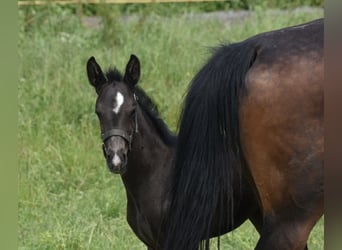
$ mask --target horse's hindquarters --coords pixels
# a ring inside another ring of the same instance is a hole
[[[241,103],[240,118],[241,142],[247,164],[252,176],[262,206],[264,217],[264,227],[258,247],[264,249],[304,249],[309,232],[323,212],[323,89],[323,62],[321,50],[316,52],[299,54],[294,55],[276,52],[278,59],[270,60],[273,55],[262,55],[251,68],[246,78],[246,95]],[[266,51],[263,53],[272,53],[272,51]],[[273,64],[267,64],[271,60]]]

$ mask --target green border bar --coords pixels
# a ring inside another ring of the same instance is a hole
[[[0,84],[0,107],[1,111],[0,130],[0,152],[1,156],[0,173],[0,194],[1,198],[0,213],[0,249],[5,249],[9,250],[18,248],[17,235],[18,199],[18,182],[17,177],[18,173],[17,158],[17,115],[18,111],[17,106],[18,103],[17,98],[18,60],[17,48],[18,26],[18,14],[16,1],[1,1],[0,12],[0,49],[1,47],[0,56],[1,81]]]

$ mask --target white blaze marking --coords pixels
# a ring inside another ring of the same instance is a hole
[[[115,154],[113,158],[112,162],[114,166],[119,166],[117,165],[121,164],[121,161],[117,154]]]
[[[116,114],[118,114],[122,105],[124,102],[124,96],[119,92],[117,92],[117,94],[115,98],[116,102],[115,103],[115,107],[114,105],[113,112]]]

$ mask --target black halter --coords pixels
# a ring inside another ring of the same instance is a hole
[[[137,113],[136,111],[134,115],[134,119],[135,125],[134,123],[134,128],[131,133],[132,134],[128,134],[127,131],[124,130],[119,128],[114,128],[109,130],[102,133],[101,134],[101,138],[103,143],[109,138],[113,136],[119,136],[121,137],[128,143],[130,152],[134,138],[134,136],[137,132],[138,134],[138,126]],[[138,100],[136,95],[134,93],[134,98],[137,103],[137,99]]]

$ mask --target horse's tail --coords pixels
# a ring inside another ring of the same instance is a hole
[[[212,228],[213,215],[216,210],[217,229],[224,225],[224,218],[232,222],[233,208],[233,176],[240,172],[242,157],[239,138],[239,102],[244,92],[245,78],[247,71],[255,60],[257,50],[242,43],[238,43],[227,46],[222,46],[218,48],[212,57],[193,79],[187,94],[180,122],[176,159],[171,194],[171,204],[167,220],[166,239],[164,249],[169,250],[192,250],[202,248],[209,249],[210,226]]]

